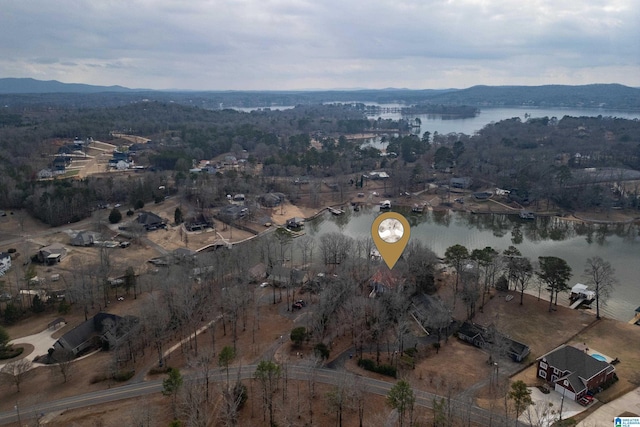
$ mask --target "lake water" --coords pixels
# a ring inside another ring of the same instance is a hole
[[[560,119],[566,115],[575,117],[586,116],[608,116],[629,119],[640,119],[640,112],[632,112],[615,110],[593,109],[547,108],[519,107],[512,107],[508,108],[483,108],[477,116],[471,118],[455,119],[443,119],[441,115],[430,114],[404,115],[397,113],[390,113],[371,116],[369,118],[397,119],[404,118],[410,120],[420,118],[421,124],[420,133],[428,131],[433,135],[436,131],[440,134],[459,133],[472,135],[488,124],[511,118],[518,117],[524,122],[526,113],[532,118],[541,117],[555,117]],[[366,104],[392,108],[403,107],[399,104]]]
[[[425,212],[421,214],[413,214],[409,211],[403,211],[411,225],[411,241],[418,240],[433,250],[438,256],[443,257],[447,248],[456,244],[464,245],[469,251],[490,246],[500,252],[512,244],[534,262],[540,256],[556,256],[565,260],[571,266],[573,275],[569,285],[586,282],[583,273],[587,258],[598,256],[611,263],[615,270],[619,285],[615,287],[607,305],[601,308],[601,315],[626,322],[633,317],[635,308],[640,305],[640,227],[632,224],[618,225],[591,225],[549,217],[538,217],[534,220],[522,220],[516,215],[491,215],[456,212]],[[326,233],[337,232],[355,238],[369,237],[371,224],[380,211],[376,206],[356,212],[351,211],[339,216],[327,214],[306,223],[305,232],[316,239]],[[537,290],[533,284],[527,292],[537,295]],[[568,295],[558,297],[564,304],[568,304]],[[548,299],[547,291],[543,289],[542,298]]]
[[[555,117],[560,119],[566,115],[575,117],[584,116],[608,116],[629,119],[640,119],[640,112],[632,112],[616,110],[593,109],[556,108],[510,107],[508,108],[482,108],[477,116],[469,118],[455,119],[444,118],[440,115],[434,114],[403,115],[399,113],[386,113],[368,116],[373,119],[379,118],[398,120],[402,118],[412,120],[419,117],[422,123],[420,132],[428,131],[433,135],[436,131],[440,134],[459,133],[472,135],[488,124],[511,118],[518,117],[522,120],[526,120],[525,114],[533,118],[540,117]],[[295,106],[263,106],[259,107],[230,107],[238,111],[249,112],[261,109],[284,110],[295,108]],[[364,103],[366,105],[387,108],[402,108],[408,105],[394,103],[390,104]]]
[[[470,250],[491,246],[500,252],[512,244],[533,261],[537,260],[538,256],[555,256],[565,259],[574,271],[569,285],[585,281],[583,274],[587,258],[598,256],[611,263],[615,269],[619,285],[615,287],[607,305],[600,310],[604,316],[626,321],[633,317],[635,308],[640,306],[640,227],[633,225],[586,225],[555,218],[537,218],[533,221],[524,222],[516,216],[430,212],[417,216],[405,213],[411,224],[411,239],[418,239],[442,257],[447,247],[460,243]],[[460,133],[472,135],[488,124],[515,117],[526,120],[525,115],[534,118],[538,117],[591,116],[607,116],[640,120],[640,112],[597,109],[512,107],[508,108],[483,108],[476,117],[460,119],[443,119],[440,115],[427,114],[403,116],[399,113],[391,113],[376,115],[370,118],[408,119],[421,118],[420,134],[426,131],[439,134]],[[371,224],[378,212],[376,208],[335,217],[328,214],[306,224],[306,233],[318,237],[325,233],[336,231],[355,238],[369,236]],[[399,104],[384,104],[366,103],[383,107],[403,107]],[[368,142],[376,146],[383,145],[378,138]],[[537,295],[537,289],[529,292]],[[565,295],[563,303],[569,303]],[[545,290],[541,297],[547,298]],[[290,107],[274,107],[280,109],[285,109]]]

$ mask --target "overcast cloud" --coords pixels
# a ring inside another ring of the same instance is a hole
[[[615,83],[640,87],[640,1],[634,0],[367,0],[55,0],[0,0],[0,77],[31,77],[44,80],[157,89],[236,90],[281,90],[353,88],[463,88],[479,84],[512,85]]]

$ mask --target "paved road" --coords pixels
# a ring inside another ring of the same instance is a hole
[[[162,380],[153,380],[79,395],[53,401],[40,403],[30,407],[20,407],[21,419],[25,420],[39,414],[44,414],[55,411],[62,411],[96,405],[157,393],[162,390]],[[305,380],[313,379],[320,383],[336,385],[342,381],[345,373],[341,371],[300,365],[287,365],[287,378],[295,380]],[[504,417],[461,401],[451,400],[451,413],[483,425],[499,427],[514,422],[510,420],[505,424]],[[364,377],[359,377],[366,392],[386,396],[394,383]],[[428,408],[432,408],[435,401],[447,398],[424,391],[414,389],[417,405]],[[248,379],[253,377],[257,365],[247,365],[230,371],[229,376],[237,377],[239,368],[241,379]],[[0,426],[16,422],[18,417],[17,411],[10,411],[0,412]],[[224,382],[227,377],[226,371],[220,370],[209,374],[210,382]]]

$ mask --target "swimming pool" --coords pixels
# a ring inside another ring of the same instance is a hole
[[[605,357],[599,354],[593,353],[595,354],[591,354],[591,358],[592,357],[598,360],[606,362],[608,360]]]

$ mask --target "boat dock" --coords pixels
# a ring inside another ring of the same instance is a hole
[[[340,215],[344,214],[344,210],[337,208],[331,207],[326,208],[334,215]]]
[[[586,301],[584,298],[579,298],[572,303],[570,307],[572,309],[577,309],[582,303]]]

